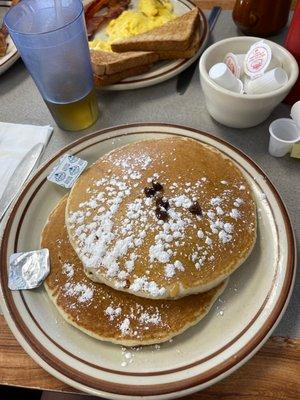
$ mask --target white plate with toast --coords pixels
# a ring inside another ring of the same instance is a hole
[[[205,47],[208,39],[209,33],[207,21],[205,16],[199,8],[199,14],[200,22],[199,26],[200,32],[200,42],[198,51],[194,55],[194,56],[188,59],[180,59],[164,61],[159,61],[153,64],[150,70],[144,73],[127,78],[117,83],[101,87],[101,89],[108,90],[125,90],[136,89],[151,86],[165,81],[177,75],[184,70],[197,59]],[[174,13],[179,16],[183,15],[195,8],[197,6],[190,0],[172,0]],[[105,27],[95,34],[95,38],[104,40],[105,36]],[[131,4],[131,9],[136,9],[138,2],[133,0]]]
[[[4,56],[0,57],[0,75],[5,72],[8,68],[16,62],[20,56],[10,36],[8,35],[6,38],[7,47],[6,52]],[[5,14],[8,10],[12,2],[8,1],[0,1],[0,20],[1,24]]]
[[[166,124],[137,123],[103,130],[84,137],[63,149],[43,165],[39,169],[23,189],[6,219],[0,251],[1,262],[0,285],[1,306],[6,320],[17,339],[30,356],[48,372],[67,384],[91,394],[111,399],[169,399],[184,396],[203,389],[226,377],[249,359],[265,342],[279,321],[286,307],[292,290],[295,273],[295,241],[290,221],[284,205],[277,191],[262,170],[243,153],[229,144],[206,133],[190,128]],[[40,249],[40,235],[49,213],[67,191],[48,181],[46,177],[64,153],[75,154],[91,163],[110,151],[126,144],[147,139],[167,138],[171,135],[189,137],[214,147],[233,161],[242,170],[252,189],[258,210],[258,234],[254,250],[244,264],[230,278],[227,288],[205,319],[174,339],[159,346],[146,346],[130,350],[132,362],[127,364],[128,358],[120,346],[94,339],[65,322],[47,295],[43,287],[29,291],[9,291],[7,284],[7,266],[10,253]]]

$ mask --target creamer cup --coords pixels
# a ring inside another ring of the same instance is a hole
[[[220,86],[228,90],[240,93],[243,91],[243,83],[238,79],[233,74],[225,63],[217,63],[211,67],[209,71],[209,75],[210,79],[211,79]]]
[[[292,118],[300,130],[300,101],[297,101],[292,107],[291,109],[291,113],[290,114]]]
[[[281,68],[275,68],[254,79],[250,79],[245,82],[245,92],[248,94],[261,94],[268,93],[277,89],[283,86],[287,83],[288,79],[287,73]]]
[[[300,130],[292,119],[286,118],[282,118],[273,121],[269,127],[270,138],[269,143],[269,152],[272,156],[279,157],[285,156],[287,153],[291,152],[293,145],[300,140]]]
[[[263,41],[259,41],[252,45],[246,55],[244,62],[244,72],[252,78],[256,78],[258,76],[262,75],[267,69],[270,63],[272,58],[272,54],[270,46]]]

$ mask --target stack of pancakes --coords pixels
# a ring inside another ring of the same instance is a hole
[[[228,276],[238,268],[250,254],[256,239],[256,210],[250,187],[239,168],[229,159],[213,148],[190,139],[173,137],[165,139],[136,142],[112,151],[101,158],[86,171],[76,182],[69,195],[64,197],[50,215],[42,234],[42,246],[50,250],[51,272],[45,283],[46,290],[59,311],[68,322],[95,338],[129,346],[163,342],[182,332],[202,319],[225,288]]]

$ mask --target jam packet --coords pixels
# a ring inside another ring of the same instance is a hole
[[[61,186],[68,189],[71,188],[77,179],[86,167],[89,162],[72,155],[66,154],[61,157],[58,163],[47,177],[48,180]]]

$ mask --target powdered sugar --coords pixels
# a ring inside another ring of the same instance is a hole
[[[130,322],[129,318],[126,318],[120,323],[119,328],[122,334],[124,335],[128,333],[130,329]]]
[[[163,287],[159,287],[156,282],[152,281],[149,281],[148,277],[144,276],[136,278],[135,278],[133,282],[130,286],[130,290],[134,291],[132,292],[137,292],[142,291],[150,293],[151,296],[156,297],[163,296],[167,290]]]
[[[240,218],[241,216],[240,212],[237,209],[233,208],[230,212],[230,217],[236,220]]]
[[[64,291],[66,295],[75,296],[77,296],[77,300],[80,304],[81,303],[87,302],[91,300],[93,296],[93,292],[94,292],[92,288],[83,283],[78,283],[74,284],[70,283],[66,283],[64,286]]]
[[[139,322],[140,322],[143,324],[150,324],[157,325],[161,323],[162,321],[160,314],[158,312],[152,314],[147,312],[143,312],[139,318]]]
[[[225,222],[224,227],[225,232],[230,233],[232,233],[234,229],[233,225],[229,223],[226,223]]]
[[[226,243],[231,241],[232,239],[232,235],[231,235],[224,230],[221,230],[218,234],[219,238],[221,241],[221,242],[225,244]]]
[[[239,207],[245,202],[240,198],[236,198],[235,202],[233,203],[234,207],[240,208]]]
[[[177,207],[184,207],[182,208],[188,209],[192,204],[192,200],[188,197],[185,195],[181,195],[170,199],[170,204],[174,204],[176,208]]]
[[[105,314],[109,316],[109,320],[112,321],[117,317],[121,315],[122,309],[123,308],[119,307],[113,308],[112,306],[108,306],[105,311]]]
[[[210,200],[210,204],[213,206],[219,206],[222,202],[223,201],[221,197],[217,196],[219,197],[215,197]]]
[[[205,243],[210,246],[211,246],[213,241],[212,240],[211,238],[207,237],[206,236]]]
[[[185,270],[183,264],[178,260],[177,260],[173,263],[175,264],[167,264],[165,267],[165,274],[166,278],[170,278],[174,276],[176,272],[176,270],[180,271],[184,271]]]
[[[63,267],[62,268],[62,272],[67,275],[68,278],[72,278],[74,275],[74,265],[69,263],[64,263]]]
[[[202,239],[204,236],[204,234],[202,230],[200,228],[197,233],[198,238]]]

